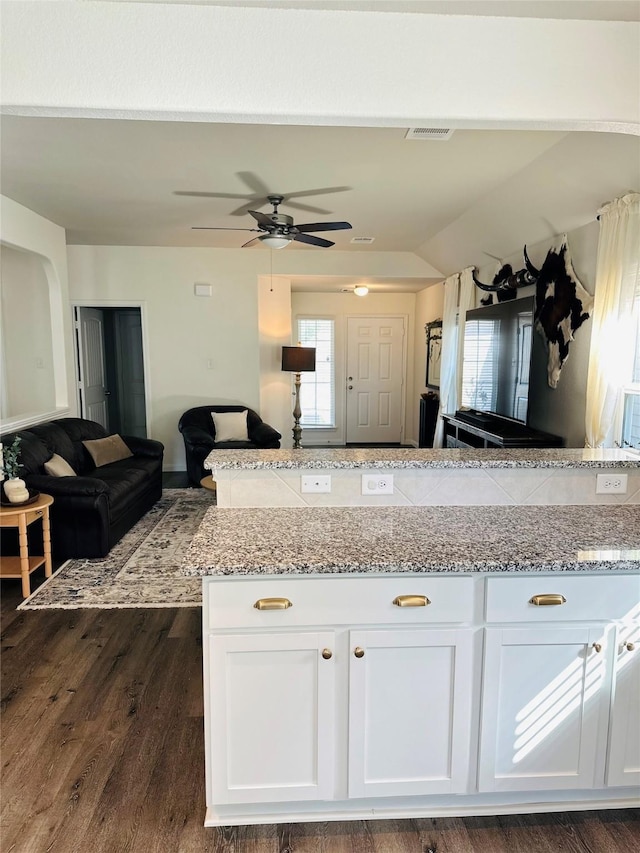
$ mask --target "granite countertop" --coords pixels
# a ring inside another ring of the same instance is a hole
[[[214,471],[230,470],[309,469],[371,469],[470,468],[640,468],[640,454],[624,450],[590,449],[423,449],[406,448],[372,449],[338,448],[289,450],[213,450],[203,463],[206,469]]]
[[[597,570],[640,571],[640,505],[556,506],[491,506],[241,508],[209,508],[184,558],[182,572],[186,575],[218,576],[328,573],[593,571]]]

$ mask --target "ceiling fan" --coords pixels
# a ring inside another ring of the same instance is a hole
[[[242,248],[248,247],[261,242],[271,248],[283,248],[293,241],[300,242],[319,247],[332,247],[333,242],[313,235],[308,232],[329,231],[351,229],[351,224],[347,222],[324,222],[295,225],[292,217],[278,212],[278,207],[284,200],[283,195],[268,195],[268,201],[273,207],[273,212],[268,214],[260,211],[248,210],[258,224],[258,228],[223,228],[200,226],[193,226],[193,230],[229,230],[261,232],[261,236],[256,237],[243,244]]]

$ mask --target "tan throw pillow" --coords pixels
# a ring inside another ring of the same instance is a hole
[[[91,456],[96,467],[99,467],[134,456],[123,440],[117,433],[101,439],[82,441],[83,444]]]
[[[54,453],[48,461],[44,463],[44,467],[47,474],[56,477],[77,476],[75,471],[65,459],[59,455]]]
[[[211,413],[215,429],[215,443],[229,441],[248,441],[247,417],[248,409],[243,411],[222,413],[214,412]]]

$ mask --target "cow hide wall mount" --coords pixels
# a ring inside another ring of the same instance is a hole
[[[545,341],[548,353],[547,370],[548,384],[552,389],[557,387],[561,369],[568,356],[569,344],[574,338],[574,333],[590,315],[594,298],[583,288],[574,271],[565,234],[548,252],[540,270],[532,264],[524,247],[525,268],[515,273],[510,265],[503,265],[495,275],[491,285],[485,285],[477,279],[474,271],[473,277],[477,286],[484,291],[495,292],[499,302],[515,298],[517,289],[524,286],[536,285],[534,325]],[[490,304],[488,296],[481,304]]]
[[[557,387],[561,369],[568,356],[570,342],[574,340],[574,334],[590,315],[594,299],[584,288],[578,279],[573,268],[566,236],[566,235],[554,246],[550,248],[539,272],[536,284],[536,305],[534,317],[535,327],[545,340],[548,351],[547,373],[548,384],[552,389]]]

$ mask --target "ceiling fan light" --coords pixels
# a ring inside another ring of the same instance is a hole
[[[270,234],[259,237],[260,240],[271,249],[280,249],[286,247],[292,240],[292,238],[275,234]]]
[[[370,289],[365,285],[359,285],[354,287],[354,291],[355,295],[363,297],[367,295]]]

